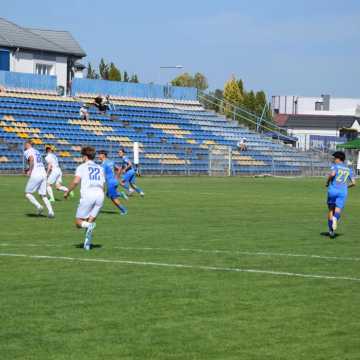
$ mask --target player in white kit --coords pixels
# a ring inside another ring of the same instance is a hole
[[[37,209],[39,216],[43,211],[43,207],[36,199],[33,194],[36,190],[41,197],[48,211],[48,218],[54,218],[54,212],[51,205],[49,200],[46,196],[46,190],[47,184],[46,173],[45,169],[40,152],[32,147],[31,141],[27,141],[25,144],[24,156],[28,163],[29,167],[27,174],[29,177],[25,190],[25,196]]]
[[[95,149],[91,147],[83,147],[81,151],[83,158],[83,164],[77,167],[74,178],[68,189],[64,194],[64,198],[68,198],[70,192],[75,189],[78,184],[81,183],[81,188],[80,193],[81,197],[76,214],[76,220],[75,222],[77,227],[86,229],[86,234],[83,249],[91,250],[92,234],[96,226],[95,220],[99,212],[103,205],[104,199],[104,190],[105,178],[102,167],[96,164],[94,161],[96,153]]]
[[[67,187],[62,185],[62,172],[57,157],[53,151],[51,146],[46,146],[45,150],[47,155],[46,154],[45,160],[47,164],[47,192],[50,198],[50,202],[55,202],[52,186],[55,184],[55,188],[60,191],[64,192],[68,191]],[[71,191],[70,196],[73,196],[73,193]]]

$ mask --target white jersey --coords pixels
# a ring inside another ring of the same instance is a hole
[[[32,176],[40,174],[46,174],[45,172],[45,168],[43,162],[42,157],[39,151],[34,148],[31,148],[25,151],[24,152],[24,156],[26,160],[29,160],[31,156],[33,159],[33,169],[31,175]]]
[[[81,189],[80,191],[82,199],[93,193],[103,193],[105,178],[104,173],[102,167],[98,165],[93,161],[90,160],[85,163],[78,166],[76,170],[75,175],[81,178]]]
[[[57,156],[53,153],[48,153],[48,154],[45,158],[45,160],[47,164],[52,166],[52,171],[58,170],[60,169],[58,160]]]

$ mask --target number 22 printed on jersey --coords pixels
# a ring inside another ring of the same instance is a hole
[[[96,181],[100,181],[100,168],[94,167],[88,167],[89,173],[89,179],[92,180]]]

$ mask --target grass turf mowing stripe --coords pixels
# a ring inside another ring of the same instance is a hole
[[[356,282],[360,282],[360,278],[349,277],[345,276],[320,275],[314,274],[307,274],[266,270],[265,270],[234,268],[225,267],[203,266],[199,265],[177,264],[135,261],[127,260],[105,259],[98,259],[80,258],[56,256],[40,255],[14,254],[15,253],[0,253],[0,257],[17,257],[42,260],[61,260],[68,261],[108,263],[131,265],[149,266],[158,267],[176,268],[191,269],[209,271],[236,272],[263,274],[277,276],[281,276],[305,278],[328,280],[340,280]]]
[[[314,259],[326,260],[347,261],[359,262],[360,258],[354,257],[345,257],[333,256],[310,254],[281,253],[260,251],[258,252],[243,251],[237,250],[225,250],[207,249],[185,248],[172,248],[150,247],[124,247],[120,246],[108,247],[106,246],[107,249],[131,250],[140,251],[153,251],[176,252],[192,252],[196,253],[217,254],[233,254],[255,256],[278,257],[296,257]],[[4,243],[0,243],[0,247],[18,247],[16,246],[25,247],[61,247],[63,248],[67,246],[62,245],[48,244],[22,244]]]

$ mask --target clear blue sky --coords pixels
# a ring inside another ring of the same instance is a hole
[[[121,68],[138,74],[142,82],[166,82],[177,74],[174,70],[160,73],[159,66],[183,64],[187,72],[201,71],[208,77],[211,88],[222,87],[225,81],[233,74],[244,79],[246,88],[263,89],[270,95],[282,94],[315,95],[326,93],[338,96],[360,97],[360,0],[183,0],[179,1],[163,0],[142,0],[132,1],[110,0],[99,1],[71,0],[10,0],[2,7],[0,16],[24,26],[70,30],[88,54],[87,60],[98,62],[101,57],[114,62]]]

